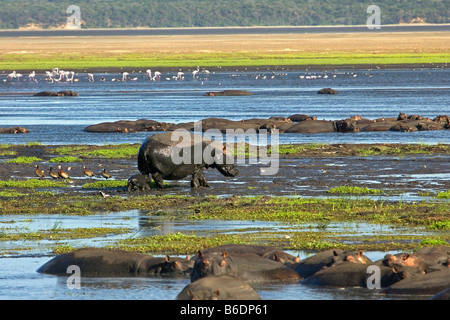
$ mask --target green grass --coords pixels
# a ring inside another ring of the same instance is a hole
[[[21,188],[44,188],[63,187],[67,186],[67,183],[62,181],[43,180],[35,179],[31,179],[23,181],[7,180],[9,181],[0,180],[0,187]]]
[[[446,190],[446,191],[441,192],[436,195],[435,198],[442,199],[450,199],[450,190]]]
[[[90,183],[86,183],[82,185],[82,188],[87,189],[97,189],[112,188],[116,188],[127,187],[127,180],[100,180],[102,181],[97,181]]]
[[[62,155],[72,156],[74,160],[77,157],[91,158],[114,159],[124,159],[132,157],[137,156],[140,144],[121,144],[119,145],[91,146],[69,146],[57,148],[53,151]]]
[[[80,162],[83,160],[77,157],[71,156],[67,156],[65,157],[56,157],[49,160],[48,162],[55,163],[65,163]]]
[[[41,161],[42,161],[42,159],[35,157],[16,157],[18,158],[11,159],[6,161],[6,163],[13,163],[26,164],[30,164],[34,162]]]
[[[338,186],[340,187],[335,187],[328,190],[327,189],[327,193],[336,194],[379,194],[383,192],[382,190],[378,189],[371,189],[366,187],[348,186]]]
[[[121,68],[126,67],[145,68],[149,66],[162,67],[195,67],[199,65],[207,67],[230,66],[260,66],[301,65],[336,65],[381,64],[417,64],[444,63],[449,62],[450,53],[429,53],[365,54],[355,54],[343,52],[329,53],[303,53],[261,54],[253,52],[235,52],[233,53],[203,53],[181,54],[132,54],[110,55],[95,55],[85,56],[78,54],[30,55],[8,54],[0,55],[0,68],[7,70],[23,70],[27,69],[42,70],[48,70],[57,65],[61,68],[84,69],[103,67]]]

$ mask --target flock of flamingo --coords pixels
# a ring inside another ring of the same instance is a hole
[[[44,80],[51,83],[58,82],[78,82],[79,78],[75,78],[76,72],[72,71],[65,71],[58,68],[53,68],[52,71],[45,71]],[[210,71],[205,69],[200,70],[200,66],[196,69],[192,71],[192,79],[207,80],[210,74]],[[150,81],[160,81],[162,78],[162,73],[158,71],[153,71],[147,68],[144,78]],[[130,81],[137,81],[139,77],[130,77],[130,72],[123,72],[121,78],[112,78],[111,81],[123,82]],[[13,72],[7,75],[7,79],[2,80],[5,82],[9,80],[13,82],[15,78],[19,83],[24,75],[13,70]],[[163,78],[168,81],[171,80],[185,80],[185,73],[180,71],[176,76]],[[37,83],[38,81],[36,77],[37,75],[35,71],[33,71],[28,75],[29,81]],[[90,82],[94,82],[95,78],[93,73],[87,73],[87,80]],[[103,75],[100,79],[101,82],[107,81]]]
[[[145,72],[143,77],[132,76],[129,72],[123,72],[121,77],[112,77],[109,81],[117,82],[136,81],[143,78],[149,81],[159,81],[164,80],[168,81],[173,80],[178,81],[185,80],[185,73],[181,71],[177,72],[176,75],[166,75],[164,78],[161,72],[157,71],[152,72],[152,69],[147,69]],[[65,71],[58,68],[53,68],[52,71],[45,71],[44,80],[51,83],[58,82],[77,82],[81,80],[76,77],[77,73],[73,71]],[[331,74],[317,74],[313,72],[307,72],[297,77],[300,79],[308,80],[313,79],[322,79],[335,78],[339,72]],[[211,71],[198,67],[191,72],[193,80],[203,80],[208,80]],[[252,77],[256,80],[260,79],[263,80],[268,79],[281,78],[288,73],[279,73],[273,72],[269,75],[265,74],[253,74]],[[19,83],[23,75],[14,71],[8,75],[7,79],[3,79],[4,83],[9,80],[13,82],[15,78]],[[96,79],[93,73],[87,73],[88,74],[83,78],[91,83],[97,80],[103,82],[107,81],[103,75]],[[32,71],[28,76],[30,82],[38,82],[36,72]],[[344,75],[351,78],[357,77],[357,74],[350,72],[345,72]],[[245,76],[248,74],[233,74],[228,76],[233,77]]]

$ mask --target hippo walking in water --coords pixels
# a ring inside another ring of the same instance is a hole
[[[177,180],[182,179],[190,175],[192,176],[191,187],[207,187],[209,186],[204,175],[203,169],[213,168],[218,169],[224,176],[231,177],[237,176],[238,172],[231,158],[226,156],[223,144],[190,133],[186,131],[181,137],[183,138],[181,142],[179,140],[173,141],[174,136],[174,132],[168,132],[151,136],[144,141],[139,150],[138,157],[138,168],[141,173],[145,175],[151,175],[157,187],[162,188],[164,179],[169,180]]]

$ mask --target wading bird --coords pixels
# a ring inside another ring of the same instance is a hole
[[[35,77],[36,75],[35,71],[33,71],[29,74],[28,78],[29,76],[29,81],[32,81],[37,83],[37,81]]]
[[[94,174],[93,171],[87,169],[86,166],[83,166],[84,171],[84,175],[85,175],[91,178],[94,176],[96,175]]]
[[[49,176],[50,176],[54,179],[58,179],[59,177],[57,173],[53,172],[51,166],[49,169]]]
[[[110,179],[112,176],[110,173],[106,172],[106,170],[104,167],[102,174],[103,177],[107,179]]]
[[[68,179],[70,178],[69,174],[63,171],[62,170],[61,165],[59,165],[58,168],[58,175],[59,177],[64,179]],[[71,169],[71,167],[68,167],[67,171],[70,171]]]
[[[36,167],[35,172],[36,174],[40,179],[45,177],[45,173],[44,170],[40,170],[38,165],[34,166]]]

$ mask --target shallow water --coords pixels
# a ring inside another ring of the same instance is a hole
[[[130,228],[130,232],[123,235],[100,238],[57,241],[12,241],[2,244],[2,250],[20,247],[24,250],[11,251],[9,255],[0,256],[0,299],[94,299],[98,300],[113,299],[154,300],[158,299],[167,300],[175,299],[177,295],[189,282],[188,278],[155,277],[145,278],[81,278],[81,289],[70,289],[67,285],[67,278],[40,274],[36,272],[38,268],[52,258],[51,247],[57,244],[76,246],[105,246],[119,239],[177,232],[189,233],[194,232],[199,235],[215,232],[237,233],[245,229],[249,232],[284,230],[287,235],[291,232],[314,232],[315,227],[305,224],[285,224],[274,222],[236,221],[200,221],[174,220],[148,215],[144,212],[133,210],[131,211],[80,217],[42,215],[34,216],[30,219],[23,219],[23,216],[2,216],[1,222],[10,221],[9,226],[30,232],[51,228],[55,226],[62,228],[105,227]],[[358,288],[351,288],[344,290],[337,288],[324,288],[308,287],[298,283],[252,283],[254,287],[264,300],[294,300],[319,299],[323,300],[340,299],[394,299],[399,297],[385,297],[377,291]],[[357,232],[361,235],[389,234],[393,231],[391,227],[364,223],[332,223],[326,227],[334,233]],[[367,256],[374,261],[381,259],[387,252],[365,252]],[[404,228],[395,228],[395,233],[410,234],[426,233],[418,229],[413,231]],[[313,253],[304,251],[288,251],[292,254],[299,255],[302,260]]]
[[[90,133],[83,131],[86,126],[107,121],[147,119],[174,123],[194,121],[209,117],[221,117],[235,120],[276,116],[287,116],[297,113],[313,115],[320,119],[335,120],[361,114],[364,118],[395,117],[401,112],[431,117],[449,113],[450,73],[448,69],[387,70],[291,71],[278,68],[271,70],[261,68],[258,72],[228,71],[212,72],[207,80],[193,80],[187,69],[184,81],[174,81],[171,77],[177,73],[164,74],[160,82],[147,82],[141,72],[131,73],[130,78],[138,77],[138,81],[112,82],[112,78],[121,78],[121,74],[95,74],[96,82],[88,82],[86,73],[78,73],[79,83],[47,83],[39,76],[39,83],[7,81],[5,75],[0,75],[0,127],[23,126],[31,130],[28,134],[0,135],[0,144],[19,144],[36,141],[45,144],[113,144],[142,142],[150,133]],[[177,232],[194,232],[199,235],[210,232],[255,232],[261,230],[283,230],[288,236],[290,232],[322,230],[322,225],[304,227],[300,225],[249,221],[204,221],[166,220],[136,211],[88,216],[0,216],[1,228],[11,228],[9,232],[28,232],[57,228],[104,227],[131,228],[129,233],[99,238],[56,241],[13,241],[0,243],[1,250],[8,253],[0,257],[0,299],[174,299],[184,286],[189,283],[189,279],[153,278],[95,278],[83,279],[81,290],[68,290],[66,278],[39,274],[35,270],[49,260],[51,249],[56,244],[77,246],[103,246],[113,241],[130,237]],[[450,143],[449,130],[406,133],[390,132],[307,134],[280,134],[280,143]],[[386,299],[383,295],[371,290],[351,288],[345,290],[306,287],[300,284],[278,284],[268,283],[254,286],[263,299],[322,299],[326,300],[345,299]],[[376,235],[396,233],[401,234],[421,234],[424,230],[412,230],[360,223],[332,223],[325,227],[334,232]],[[203,97],[205,92],[226,89],[240,89],[252,91],[254,96],[236,97]],[[65,89],[79,92],[79,97],[31,97],[32,93],[46,90],[57,91]],[[317,95],[317,89],[331,87],[339,91],[338,95]],[[405,178],[430,181],[431,176],[413,173]],[[375,261],[383,257],[385,252],[367,252],[367,256]],[[324,165],[338,168],[345,165],[335,161]],[[291,252],[307,258],[309,252]],[[105,82],[97,81],[102,75],[106,78]],[[389,174],[389,168],[385,168],[382,174]]]
[[[1,135],[2,143],[14,144],[36,141],[46,144],[75,144],[138,143],[144,140],[150,133],[90,133],[82,131],[86,126],[98,123],[126,120],[149,119],[172,123],[195,121],[210,117],[216,117],[237,120],[255,118],[268,118],[272,116],[288,116],[298,113],[307,114],[328,120],[344,119],[356,115],[361,115],[365,118],[395,117],[401,112],[433,118],[438,115],[449,113],[450,69],[432,69],[294,71],[261,68],[260,72],[226,71],[212,72],[207,80],[193,80],[190,71],[185,69],[185,81],[176,81],[172,79],[176,72],[164,73],[159,83],[146,80],[142,72],[131,73],[129,77],[138,80],[123,82],[110,81],[116,78],[121,78],[121,74],[95,74],[96,81],[88,82],[86,73],[77,73],[78,83],[49,83],[43,80],[43,75],[38,76],[39,83],[6,80],[6,75],[0,76],[0,127],[23,126],[30,129],[31,133],[20,135]],[[281,134],[279,143],[305,143],[309,142],[352,143],[398,142],[403,143],[450,143],[450,134],[445,130],[408,133],[389,132],[308,134]],[[220,97],[204,97],[207,91],[220,91],[226,89],[241,89],[251,91],[254,96]],[[65,89],[79,92],[79,97],[31,97],[32,93],[46,90],[57,91]],[[336,95],[318,95],[316,91],[325,87],[332,87],[340,92]],[[102,76],[107,80],[103,82],[98,81]]]
[[[270,222],[208,220],[202,221],[178,219],[174,220],[136,210],[131,211],[93,215],[84,217],[74,216],[37,215],[26,219],[22,216],[5,215],[1,217],[2,227],[14,228],[19,232],[35,232],[57,228],[91,228],[95,227],[130,228],[128,233],[97,238],[68,240],[22,241],[1,242],[2,250],[10,252],[0,258],[0,299],[128,299],[137,300],[146,299],[153,300],[157,299],[168,300],[175,299],[177,295],[189,282],[188,278],[155,277],[145,278],[81,278],[81,289],[70,289],[67,285],[67,278],[40,274],[36,272],[38,268],[52,258],[51,248],[58,244],[76,247],[91,246],[102,247],[121,239],[181,232],[189,234],[194,233],[199,236],[219,232],[234,233],[268,231],[282,231],[287,235],[293,232],[306,232],[323,231],[323,225]],[[308,287],[298,283],[252,283],[254,287],[264,300],[302,300],[319,299],[323,300],[340,299],[393,299],[406,297],[385,296],[376,291],[358,288],[349,288],[345,290],[338,288],[326,288]],[[355,223],[331,223],[326,226],[326,230],[335,233],[365,235],[369,237],[376,235],[401,234],[426,234],[427,230],[401,228],[365,223]],[[373,261],[381,259],[387,252],[364,252]],[[303,251],[287,251],[304,259],[314,253]],[[410,297],[418,300],[426,297]],[[398,253],[391,250],[392,254]]]

